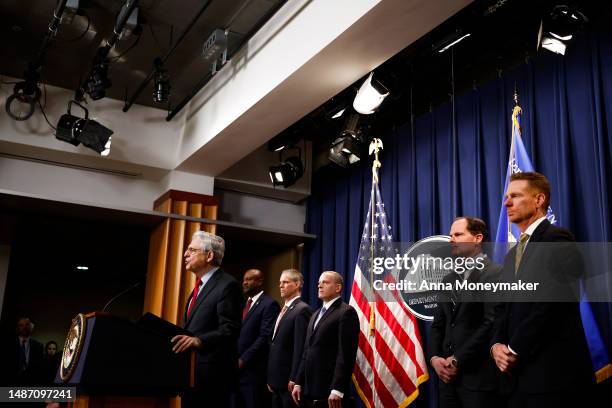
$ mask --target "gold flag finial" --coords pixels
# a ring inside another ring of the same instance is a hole
[[[372,174],[374,182],[378,183],[378,174],[377,170],[381,167],[381,163],[378,156],[379,155],[379,151],[383,149],[383,144],[380,138],[374,138],[369,146],[369,155],[375,154],[375,156],[372,167]]]

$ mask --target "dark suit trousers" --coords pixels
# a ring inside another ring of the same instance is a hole
[[[266,408],[270,407],[270,394],[265,385],[261,384],[251,384],[241,383],[238,389],[232,396],[232,408]]]
[[[288,390],[284,389],[285,390],[274,390],[272,397],[272,408],[297,408]]]
[[[439,408],[481,408],[504,407],[501,397],[497,391],[475,391],[466,389],[463,387],[457,386],[439,381]]]
[[[594,388],[590,388],[582,391],[570,389],[551,393],[532,393],[528,394],[516,392],[509,396],[508,401],[508,408],[564,408],[591,407],[595,406],[593,399]]]
[[[216,387],[206,387],[199,389],[188,390],[182,397],[181,408],[230,408],[230,388],[229,384],[216,384]]]

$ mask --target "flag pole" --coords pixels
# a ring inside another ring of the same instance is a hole
[[[379,151],[384,148],[382,141],[378,138],[374,138],[369,146],[369,155],[374,154],[374,160],[372,166],[372,177],[371,206],[370,210],[371,218],[370,223],[371,235],[370,239],[371,243],[370,248],[370,287],[373,287],[374,276],[373,275],[376,232],[374,227],[375,223],[375,203],[376,201],[374,196],[376,187],[378,184],[378,170],[381,166],[381,163],[379,159]],[[376,302],[371,301],[370,304],[369,332],[370,336],[373,336],[375,332],[375,306]]]

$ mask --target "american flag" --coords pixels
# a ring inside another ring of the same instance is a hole
[[[419,393],[418,386],[428,379],[427,367],[415,316],[407,308],[397,291],[380,293],[373,290],[373,281],[377,279],[388,281],[398,281],[392,272],[377,276],[372,273],[374,257],[395,257],[395,250],[392,239],[391,228],[388,224],[378,184],[376,170],[373,170],[373,176],[370,203],[361,241],[351,293],[350,303],[357,311],[360,321],[360,330],[356,363],[354,368],[353,381],[362,400],[368,408],[378,408],[405,407],[415,400]]]

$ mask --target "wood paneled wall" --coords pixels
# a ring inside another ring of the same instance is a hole
[[[194,232],[202,230],[216,234],[216,225],[168,218],[155,228],[150,237],[149,257],[145,297],[144,312],[150,312],[172,323],[182,325],[184,306],[193,288],[195,281],[193,274],[184,272],[183,254]],[[200,218],[204,218],[216,220],[218,211],[218,201],[216,197],[171,190],[154,202],[154,207],[156,211]]]

